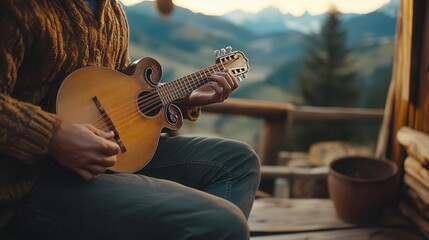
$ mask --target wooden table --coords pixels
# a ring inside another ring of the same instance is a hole
[[[251,230],[252,240],[325,240],[331,239],[346,240],[374,239],[379,240],[422,240],[424,239],[411,223],[400,215],[399,211],[395,208],[387,208],[378,223],[369,225],[356,225],[345,223],[340,220],[336,217],[334,206],[330,199],[286,199],[266,198],[256,200],[249,219],[249,225]]]

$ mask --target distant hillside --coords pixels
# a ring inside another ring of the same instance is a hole
[[[396,18],[388,15],[385,12],[376,11],[371,13],[363,15],[358,15],[343,22],[344,28],[348,30],[348,43],[355,44],[364,41],[366,42],[371,41],[377,41],[377,39],[386,37],[390,38],[394,36],[396,31]]]
[[[277,8],[269,8],[255,15],[237,11],[223,16],[208,16],[177,7],[171,16],[167,19],[162,19],[156,11],[152,2],[145,2],[128,7],[124,7],[128,18],[131,31],[131,57],[135,59],[145,56],[152,56],[160,62],[164,70],[163,80],[168,81],[188,74],[202,68],[213,64],[214,60],[213,50],[229,46],[243,51],[250,60],[250,67],[249,78],[238,91],[233,94],[237,97],[248,98],[258,98],[254,92],[256,85],[258,90],[265,92],[266,96],[260,98],[272,97],[274,100],[285,101],[281,94],[288,95],[287,99],[299,98],[299,90],[296,81],[296,75],[302,65],[302,59],[306,51],[305,46],[307,35],[300,30],[298,23],[295,27],[288,28],[293,21],[299,21],[303,23],[323,20],[324,15],[312,16],[308,14],[298,17],[288,14],[282,14]],[[395,32],[396,18],[383,11],[379,10],[372,13],[360,15],[352,14],[342,15],[343,25],[348,33],[348,41],[357,52],[355,57],[363,86],[370,87],[373,80],[373,74],[391,68],[392,48],[386,47],[386,42],[392,45]],[[268,32],[255,32],[251,28],[260,29],[264,26],[270,28]],[[395,5],[391,1],[390,6],[383,7],[391,12]],[[285,30],[281,30],[282,26],[286,26]],[[378,52],[382,55],[373,55]]]

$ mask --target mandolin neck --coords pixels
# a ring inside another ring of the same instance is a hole
[[[165,104],[168,104],[187,95],[196,89],[204,85],[210,81],[210,77],[213,73],[222,71],[224,69],[223,64],[219,63],[212,66],[203,69],[183,77],[167,83],[162,85],[158,85],[157,90],[159,95]]]

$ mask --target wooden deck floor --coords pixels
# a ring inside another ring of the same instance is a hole
[[[330,199],[280,199],[270,198],[256,200],[249,219],[249,223],[252,235],[251,240],[329,240],[327,239],[364,240],[368,239],[375,240],[422,240],[424,239],[409,221],[401,216],[398,210],[394,208],[390,208],[386,210],[381,219],[377,223],[369,225],[356,225],[344,223],[336,217],[334,207]]]

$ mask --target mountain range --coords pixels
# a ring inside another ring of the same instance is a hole
[[[327,14],[312,15],[307,12],[300,16],[295,16],[289,13],[285,14],[275,7],[269,7],[256,14],[245,12],[241,10],[236,10],[221,16],[231,22],[243,27],[257,34],[265,34],[269,33],[293,31],[293,30],[305,33],[311,33],[319,30],[321,25]],[[392,0],[377,10],[375,11],[396,19],[396,17],[399,5],[399,0]],[[347,20],[359,16],[359,14],[351,13],[342,13],[342,19]]]
[[[176,7],[172,15],[165,19],[158,14],[153,3],[145,1],[128,7],[124,6],[125,11],[128,18],[131,33],[130,52],[131,57],[135,59],[145,56],[152,56],[162,64],[164,72],[163,80],[168,81],[181,77],[197,70],[213,64],[214,60],[213,50],[229,46],[243,51],[250,60],[249,82],[277,92],[279,87],[282,92],[257,97],[255,93],[251,94],[250,85],[236,92],[238,97],[259,98],[286,101],[291,100],[283,96],[297,95],[296,73],[301,65],[301,60],[306,52],[306,43],[309,32],[317,32],[327,15],[325,14],[313,16],[307,13],[301,16],[294,16],[290,14],[283,14],[279,9],[271,7],[263,10],[256,14],[251,14],[240,11],[236,11],[220,16],[211,16],[193,12],[187,9]],[[389,69],[393,53],[393,43],[396,27],[396,13],[398,6],[398,0],[393,0],[374,12],[366,14],[341,14],[343,27],[347,30],[347,44],[354,50],[356,59],[357,69],[361,74],[362,83],[366,88],[376,83],[371,79],[373,74],[380,69]]]

